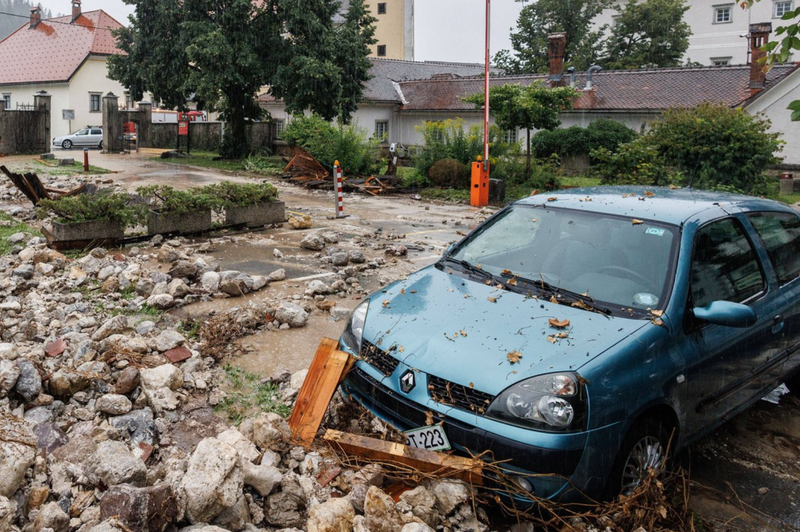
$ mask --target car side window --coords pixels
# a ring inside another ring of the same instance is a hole
[[[703,226],[695,236],[693,250],[691,274],[691,294],[694,307],[704,307],[715,301],[722,300],[734,302],[743,302],[764,289],[765,281],[755,252],[740,223],[731,217]]]
[[[86,135],[88,134],[88,130],[84,129],[77,131],[76,135],[83,136],[81,135]]]
[[[92,135],[100,135],[102,134],[102,130],[98,129],[92,129],[91,132]]]
[[[749,215],[749,219],[765,246],[780,283],[784,284],[800,276],[800,217],[790,213],[762,212]]]

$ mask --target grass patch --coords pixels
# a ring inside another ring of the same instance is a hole
[[[192,339],[199,339],[199,332],[202,325],[202,320],[196,319],[186,319],[188,320],[183,320],[178,323],[177,330],[187,338]]]
[[[291,407],[281,402],[278,386],[270,383],[262,383],[260,376],[229,364],[224,364],[223,368],[232,391],[215,407],[215,411],[223,413],[237,426],[246,418],[261,412],[275,413],[285,418],[291,414]]]
[[[593,187],[601,185],[600,179],[586,176],[573,176],[571,177],[559,177],[558,180],[561,188],[572,187]]]
[[[0,240],[0,255],[7,255],[15,245],[8,242],[8,238],[12,235],[22,232],[30,234],[31,237],[38,237],[43,235],[39,231],[23,223],[18,222],[12,217],[0,211]]]
[[[227,159],[213,160],[219,157],[219,154],[212,152],[195,151],[184,158],[167,159],[155,158],[153,160],[170,164],[179,165],[188,165],[227,171],[236,173],[243,172],[256,173],[262,175],[279,175],[282,171],[285,165],[280,157],[274,156],[270,157],[260,156],[253,156],[243,160],[231,160]]]
[[[451,189],[429,188],[425,188],[418,191],[423,198],[431,200],[440,200],[463,203],[464,202],[468,202],[470,198],[470,191],[467,189]]]
[[[72,165],[62,166],[48,164],[42,161],[34,161],[33,166],[33,170],[38,173],[44,173],[53,176],[71,176],[77,174],[85,174],[83,162],[76,160]],[[107,174],[112,172],[107,169],[95,166],[89,164],[89,174]]]

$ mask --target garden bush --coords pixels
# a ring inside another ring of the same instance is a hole
[[[277,189],[271,183],[233,183],[228,181],[224,181],[201,188],[201,194],[215,198],[216,208],[222,208],[231,206],[242,207],[271,202],[276,200],[278,195]]]
[[[532,151],[538,159],[556,154],[561,157],[569,156],[588,155],[595,149],[602,148],[613,151],[621,144],[632,141],[637,137],[637,133],[619,122],[606,119],[601,119],[593,122],[586,128],[575,126],[552,130],[543,130],[536,133],[532,139]]]
[[[666,186],[673,184],[680,184],[682,178],[681,174],[674,169],[668,167],[664,159],[660,154],[657,147],[649,143],[643,136],[633,141],[620,145],[614,152],[602,146],[594,150],[589,154],[594,162],[589,171],[590,176],[599,178],[604,185],[623,184]]]
[[[441,159],[433,164],[428,171],[428,176],[432,184],[439,187],[458,188],[465,188],[469,186],[469,173],[464,164],[457,160],[453,159]]]
[[[338,160],[345,175],[370,175],[378,172],[380,165],[380,160],[378,154],[378,139],[368,139],[365,131],[358,128],[354,125],[336,126],[317,115],[309,116],[294,116],[283,132],[283,139],[290,145],[303,147],[325,168],[332,172],[334,162]]]
[[[220,199],[202,189],[177,190],[167,185],[152,185],[136,188],[137,192],[143,199],[149,209],[161,213],[186,214],[195,211],[218,207],[220,203]]]
[[[129,194],[114,192],[101,192],[94,194],[82,194],[74,196],[67,196],[51,200],[40,200],[37,204],[37,213],[40,219],[54,214],[57,221],[65,224],[101,220],[106,220],[119,222],[122,229],[139,224],[143,221],[145,212],[143,206],[133,203]]]

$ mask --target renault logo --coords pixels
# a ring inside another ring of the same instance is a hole
[[[402,392],[407,394],[414,388],[416,384],[414,372],[411,370],[407,370],[400,378],[400,387]]]

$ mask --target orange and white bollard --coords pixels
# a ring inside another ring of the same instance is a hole
[[[340,218],[344,217],[343,204],[343,194],[342,171],[338,159],[334,164],[334,176],[336,203],[336,218]]]
[[[84,172],[89,172],[89,157],[88,148],[84,148]]]

